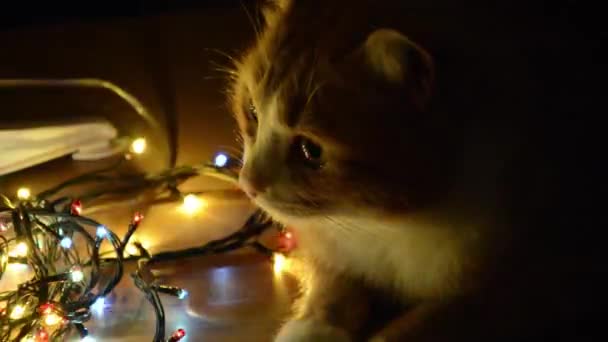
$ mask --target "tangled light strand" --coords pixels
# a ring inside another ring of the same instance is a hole
[[[109,228],[90,218],[81,215],[84,203],[110,199],[115,195],[154,189],[156,194],[153,203],[181,200],[185,197],[177,187],[180,183],[192,177],[205,175],[235,182],[240,164],[237,157],[223,153],[221,157],[216,156],[213,161],[202,165],[177,167],[155,174],[140,173],[126,174],[117,172],[121,163],[72,178],[33,197],[23,195],[15,200],[1,194],[0,211],[0,280],[9,266],[26,265],[33,271],[32,279],[18,285],[17,289],[0,293],[0,341],[48,341],[61,340],[75,331],[85,341],[89,333],[84,325],[91,317],[92,305],[111,292],[123,277],[123,263],[128,259],[137,259],[137,270],[131,274],[135,284],[153,306],[156,316],[156,328],[153,341],[179,341],[187,333],[180,328],[166,338],[164,311],[159,294],[163,293],[183,298],[188,294],[185,289],[158,284],[148,270],[150,264],[159,261],[197,255],[222,253],[249,246],[272,256],[272,251],[257,241],[257,237],[273,224],[262,212],[256,211],[238,231],[218,240],[212,241],[203,246],[151,255],[141,244],[135,242],[138,253],[125,259],[124,250],[143,218],[143,214],[135,213],[124,237],[120,238]],[[74,185],[95,184],[94,189],[75,198],[68,196],[54,197]],[[110,243],[111,253],[102,255],[99,248],[105,243]]]

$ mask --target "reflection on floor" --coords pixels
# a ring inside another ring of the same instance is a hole
[[[287,274],[274,274],[272,263],[266,256],[246,252],[235,254],[194,258],[158,264],[153,268],[161,283],[183,287],[189,291],[189,297],[183,300],[168,296],[162,296],[166,317],[166,326],[168,334],[178,328],[186,329],[187,336],[181,341],[270,341],[274,331],[289,312],[289,306],[296,289],[295,280]],[[112,296],[106,299],[104,306],[94,310],[94,318],[87,325],[91,334],[98,341],[150,341],[153,335],[155,320],[152,307],[132,284],[130,277],[124,277]]]

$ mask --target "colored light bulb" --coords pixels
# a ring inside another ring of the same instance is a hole
[[[219,153],[215,156],[214,161],[214,165],[217,167],[221,168],[225,166],[226,166],[227,163],[229,159],[224,153]]]
[[[135,153],[136,154],[143,154],[145,151],[147,147],[147,143],[145,138],[141,137],[140,138],[134,139],[131,144],[130,148],[131,152]]]
[[[73,266],[70,271],[70,276],[72,281],[75,282],[79,282],[83,280],[84,278],[84,274],[79,266]]]
[[[30,198],[31,194],[31,192],[29,188],[23,187],[21,188],[19,188],[17,192],[17,197],[22,200],[26,200]]]
[[[101,225],[99,227],[98,225],[96,232],[96,236],[101,239],[105,238],[107,236],[108,232],[107,228],[105,226]]]
[[[83,203],[79,200],[76,200],[71,203],[71,205],[70,210],[71,214],[77,216],[81,215],[83,209],[82,204]]]
[[[65,249],[67,249],[71,248],[73,243],[72,244],[72,239],[68,237],[65,237],[60,240],[60,246]]]

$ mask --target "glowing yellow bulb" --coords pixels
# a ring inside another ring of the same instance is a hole
[[[71,271],[70,273],[71,279],[74,282],[79,282],[83,280],[84,278],[84,274],[80,268],[76,266],[74,266]]]
[[[128,244],[125,249],[128,255],[138,255],[139,250],[138,249],[134,244]]]
[[[22,200],[26,200],[30,198],[31,194],[31,192],[29,188],[21,187],[23,188],[19,188],[17,192],[17,197]]]
[[[145,152],[147,145],[146,139],[141,137],[132,141],[130,149],[133,153],[137,154],[141,154]]]
[[[278,253],[274,253],[273,258],[273,268],[275,275],[279,275],[286,271],[288,271],[290,266],[290,261],[282,254]]]
[[[28,252],[28,247],[26,243],[24,242],[19,242],[14,248],[10,254],[15,257],[26,257]]]
[[[46,315],[45,314],[44,323],[45,325],[50,326],[56,325],[62,321],[62,318],[58,315],[55,313],[50,313]]]
[[[20,341],[22,342],[36,342],[36,340],[34,336],[30,335],[27,336]]]
[[[21,305],[16,305],[13,309],[10,315],[10,318],[14,320],[16,320],[22,318],[25,312],[25,307]]]
[[[189,194],[184,197],[182,205],[182,211],[188,214],[192,215],[207,205],[205,201],[197,196],[193,194]]]

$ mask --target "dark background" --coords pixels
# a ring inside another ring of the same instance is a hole
[[[223,100],[221,74],[214,71],[215,65],[226,65],[230,62],[215,50],[233,55],[247,44],[252,37],[252,26],[245,9],[255,16],[256,0],[207,0],[63,1],[4,1],[0,7],[0,77],[98,77],[111,80],[132,91],[152,108],[165,123],[175,145],[179,144],[178,130],[192,128],[192,124],[183,125],[179,117],[192,115],[191,98],[196,92],[207,105],[210,99],[217,105]],[[546,69],[546,85],[563,87],[551,92],[555,95],[566,93],[574,99],[574,91],[593,83],[604,63],[603,43],[608,36],[597,6],[593,1],[560,0],[556,1],[512,1],[484,2],[475,0],[457,1],[412,1],[412,7],[422,6],[440,11],[451,10],[455,16],[476,10],[485,9],[512,16],[514,27],[504,27],[512,31],[521,16],[536,23],[536,30],[546,30],[548,34],[562,36],[564,46],[538,46],[539,63]],[[18,103],[20,112],[40,112]],[[0,124],[7,119],[9,109],[0,111]],[[525,33],[514,34],[514,39],[526,39]],[[81,113],[100,110],[80,108],[76,111]],[[590,102],[587,97],[571,103]],[[27,114],[19,113],[23,120],[31,119]],[[10,100],[0,97],[6,108]],[[125,129],[138,125],[132,122]],[[31,98],[30,94],[20,94],[26,98]],[[45,114],[54,117],[53,113]]]

